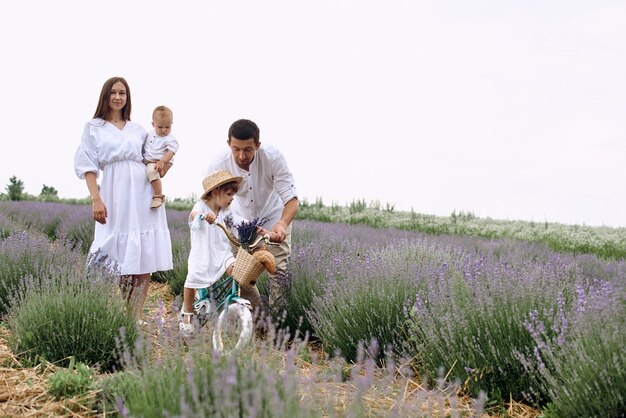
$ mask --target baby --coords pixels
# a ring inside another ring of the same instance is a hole
[[[153,131],[148,134],[144,143],[143,157],[143,161],[146,165],[146,172],[153,189],[153,196],[150,208],[158,208],[163,204],[165,197],[162,193],[162,186],[161,179],[171,167],[173,163],[173,158],[178,149],[179,145],[176,139],[171,133],[171,128],[173,121],[173,114],[171,110],[165,106],[158,106],[153,110],[152,121]]]

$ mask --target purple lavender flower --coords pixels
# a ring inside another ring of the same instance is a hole
[[[255,241],[258,236],[258,229],[263,225],[269,220],[266,216],[263,218],[256,218],[251,221],[243,221],[239,223],[236,227],[238,234],[240,245],[244,248],[246,248]]]

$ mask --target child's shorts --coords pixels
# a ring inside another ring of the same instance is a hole
[[[155,162],[143,161],[146,165],[146,173],[148,178],[150,182],[152,182],[165,176],[165,175],[172,165],[173,164],[169,162],[164,165],[164,172],[162,177],[157,170],[156,172],[155,169]]]

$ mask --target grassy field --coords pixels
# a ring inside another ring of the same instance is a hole
[[[145,313],[149,325],[138,327],[124,315],[109,274],[85,271],[86,252],[94,232],[88,206],[55,202],[0,202],[0,365],[6,386],[0,388],[0,415],[25,416],[37,409],[45,415],[114,416],[198,416],[202,415],[303,416],[618,416],[624,410],[626,397],[626,336],[622,329],[626,316],[626,229],[483,219],[464,213],[443,217],[395,212],[392,208],[358,202],[343,207],[304,203],[295,222],[287,315],[272,318],[270,331],[244,355],[228,360],[211,357],[208,333],[184,345],[177,334],[175,313],[185,277],[189,242],[187,216],[188,202],[178,202],[181,210],[167,209],[174,256],[174,270],[155,275]],[[264,275],[258,284],[263,295],[268,291]]]

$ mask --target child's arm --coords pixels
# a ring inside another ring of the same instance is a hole
[[[192,210],[189,216],[190,225],[192,229],[199,229],[202,221],[206,221],[210,224],[213,224],[215,222],[216,218],[215,214],[211,211],[207,211],[205,212],[197,210]]]
[[[209,211],[202,214],[202,220],[204,220],[208,222],[209,224],[213,224],[214,223],[216,219],[216,215],[211,211]]]
[[[201,228],[202,222],[206,220],[210,225],[215,221],[216,217],[214,213],[204,205],[196,203],[196,204],[190,213],[188,220],[190,229],[197,230]],[[202,210],[206,208],[208,210]]]
[[[161,177],[163,177],[169,169],[168,164],[175,154],[173,151],[168,149],[164,155],[160,160],[155,163],[155,171],[158,171]]]

